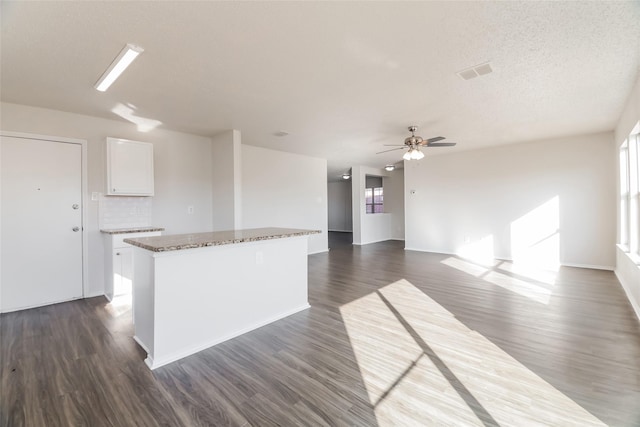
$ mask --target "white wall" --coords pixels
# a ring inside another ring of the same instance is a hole
[[[365,188],[379,188],[383,186],[383,178],[380,176],[375,176],[367,175],[365,178]]]
[[[615,272],[625,291],[635,311],[638,318],[640,319],[640,266],[635,263],[628,254],[618,247],[616,247],[616,256],[617,260]],[[640,74],[630,94],[626,105],[615,129],[615,136],[614,145],[615,151],[612,161],[615,166],[616,178],[619,176],[619,164],[617,154],[621,145],[630,133],[637,122],[640,121]],[[619,233],[620,221],[620,214],[618,210],[616,220],[618,233]],[[619,194],[619,183],[617,181],[616,194]],[[616,205],[619,210],[619,204],[616,197]]]
[[[103,238],[98,225],[98,201],[90,201],[91,192],[105,193],[105,137],[116,137],[154,143],[155,194],[153,201],[153,224],[165,227],[167,233],[173,234],[209,230],[212,224],[211,169],[211,150],[210,139],[202,137],[159,129],[144,132],[138,131],[136,124],[8,103],[2,103],[0,129],[7,131],[83,139],[88,141],[88,187],[84,195],[87,201],[87,212],[88,254],[89,297],[102,294],[104,285],[104,265]],[[187,214],[187,206],[194,206],[194,214]]]
[[[217,231],[237,229],[242,228],[241,221],[242,214],[241,199],[242,179],[241,172],[241,133],[237,130],[231,130],[212,137],[212,178],[213,226],[212,230]]]
[[[339,182],[329,182],[327,187],[328,201],[328,231],[334,231],[350,232],[353,230],[352,219],[352,205],[351,180],[344,180]]]
[[[496,258],[513,259],[515,249],[524,246],[546,248],[554,242],[559,243],[559,262],[566,265],[587,266],[611,269],[615,264],[615,169],[610,159],[614,156],[611,132],[512,145],[446,155],[428,156],[421,161],[405,163],[406,231],[406,248],[443,253],[458,253],[471,250],[490,250]]]
[[[321,234],[309,236],[309,253],[324,252],[328,250],[327,226],[327,163],[325,159],[316,158],[272,150],[242,144],[242,228],[275,227],[285,227],[322,230]]]
[[[405,213],[404,180],[404,169],[396,169],[388,174],[383,180],[384,196],[384,208],[385,212],[390,214],[390,222],[389,239],[400,240],[405,240]]]
[[[367,175],[378,176],[385,178],[389,175],[384,169],[373,168],[364,166],[352,166],[352,206],[353,228],[353,245],[362,245],[391,239],[390,222],[391,224],[391,214],[387,213],[370,214],[366,214],[366,202],[365,195],[366,179]]]

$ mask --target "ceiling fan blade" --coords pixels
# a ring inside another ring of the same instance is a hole
[[[447,147],[454,146],[457,144],[455,143],[449,143],[451,142],[443,143],[439,143],[435,142],[437,143],[430,143],[425,147]]]
[[[426,140],[428,145],[434,142],[440,141],[446,139],[445,137],[440,136],[436,137],[430,138]]]
[[[406,146],[405,144],[399,145],[401,144],[383,144],[383,146],[398,147],[404,147]]]
[[[401,147],[395,148],[379,152],[378,152],[375,154],[380,154],[392,151],[403,149],[406,147],[403,146]]]

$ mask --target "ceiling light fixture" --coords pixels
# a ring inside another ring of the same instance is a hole
[[[394,170],[395,168],[395,166],[393,165],[386,165],[385,168],[385,170],[390,172]]]
[[[131,44],[127,44],[103,74],[94,86],[98,91],[105,92],[111,85],[132,62],[138,55],[144,51],[144,49],[138,46]]]
[[[410,147],[408,151],[403,155],[403,159],[408,161],[411,160],[419,160],[425,157],[424,153],[422,153],[420,149],[416,147]]]
[[[344,173],[342,176],[343,179],[346,180],[350,179],[351,175],[348,173]]]
[[[408,149],[408,151],[404,153],[403,158],[405,160],[419,160],[425,157],[421,150],[422,147],[428,148],[433,147],[448,147],[455,146],[457,143],[445,142],[439,142],[447,138],[440,136],[424,139],[414,133],[417,131],[417,126],[409,126],[408,129],[411,133],[410,137],[405,138],[403,145],[391,144],[384,144],[385,146],[398,147],[376,153],[376,154],[380,154],[392,151],[404,149]]]

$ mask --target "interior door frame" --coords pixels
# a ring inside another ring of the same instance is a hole
[[[0,130],[0,136],[7,137],[65,143],[78,144],[81,148],[81,195],[82,215],[81,219],[82,241],[82,298],[86,298],[90,296],[88,286],[88,233],[87,234],[88,184],[87,151],[88,144],[86,140],[74,138],[63,137],[35,134],[19,132],[4,131]],[[0,255],[0,269],[2,265],[1,253]],[[1,192],[0,194],[0,208],[2,203]],[[0,290],[2,287],[1,276],[0,278]],[[0,226],[0,240],[1,238],[2,229]]]

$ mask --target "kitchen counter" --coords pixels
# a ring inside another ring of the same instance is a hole
[[[130,290],[133,277],[133,248],[128,244],[123,242],[125,238],[140,238],[145,237],[160,236],[164,228],[160,227],[146,226],[141,226],[133,228],[107,228],[101,229],[104,245],[105,252],[104,271],[105,276],[104,285],[104,295],[111,302],[115,296],[130,293]]]
[[[151,237],[143,237],[132,239],[125,239],[124,242],[153,252],[162,252],[216,246],[277,239],[321,233],[321,230],[312,230],[270,227],[272,228],[263,228],[240,230],[234,230],[188,234],[171,235]]]
[[[99,232],[112,235],[121,234],[143,233],[146,232],[160,232],[166,230],[161,227],[145,226],[140,227],[125,228],[105,229],[101,229]]]
[[[285,228],[261,228],[204,233],[130,238],[123,241],[133,246],[133,297],[134,339],[147,353],[146,363],[149,368],[154,369],[303,310],[309,308],[307,282],[308,236],[320,231]]]

